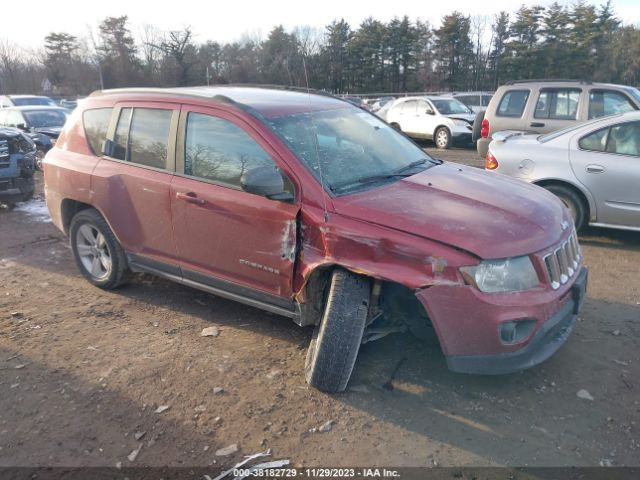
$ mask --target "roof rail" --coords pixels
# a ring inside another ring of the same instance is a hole
[[[556,82],[560,83],[565,82],[576,82],[582,84],[592,84],[593,82],[589,80],[579,79],[559,79],[548,78],[544,79],[531,79],[513,80],[505,82],[504,85],[511,85],[524,83],[543,82]]]

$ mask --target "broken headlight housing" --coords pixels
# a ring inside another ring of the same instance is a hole
[[[467,284],[474,286],[479,290],[485,293],[498,293],[520,291],[532,288],[539,284],[539,279],[531,261],[528,256],[523,256],[511,258],[494,260],[484,260],[479,264],[475,266],[461,267],[460,270]]]

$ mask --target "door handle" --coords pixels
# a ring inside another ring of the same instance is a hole
[[[205,205],[206,201],[198,198],[196,193],[192,192],[183,193],[179,192],[177,193],[176,194],[176,199],[182,200],[188,202],[186,203],[190,203],[200,205]]]
[[[603,166],[594,164],[589,164],[591,165],[587,165],[586,168],[587,172],[592,173],[602,173],[606,170],[605,169]]]
[[[544,127],[545,125],[545,123],[537,122],[533,122],[529,125],[532,127]]]

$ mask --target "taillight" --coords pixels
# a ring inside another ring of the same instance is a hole
[[[482,122],[481,127],[480,136],[483,138],[487,138],[489,134],[489,123],[488,119],[484,118]]]
[[[493,154],[489,151],[488,150],[485,160],[485,169],[489,170],[493,170],[497,169],[499,165],[497,160]]]

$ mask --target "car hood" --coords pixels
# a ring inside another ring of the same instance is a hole
[[[446,116],[453,119],[457,119],[466,121],[472,124],[474,122],[475,118],[475,114],[470,113],[468,114],[456,114],[444,115]]]
[[[440,242],[465,250],[485,259],[502,258],[534,253],[557,243],[562,235],[561,223],[569,218],[561,202],[553,195],[541,188],[500,175],[488,174],[483,171],[468,167],[459,167],[444,163],[386,186],[334,199],[334,209],[340,214]]]
[[[9,127],[0,127],[0,139],[14,138],[22,135],[21,130],[15,128]]]
[[[40,127],[32,129],[34,132],[43,134],[53,138],[57,139],[61,132],[62,128],[63,127]]]

